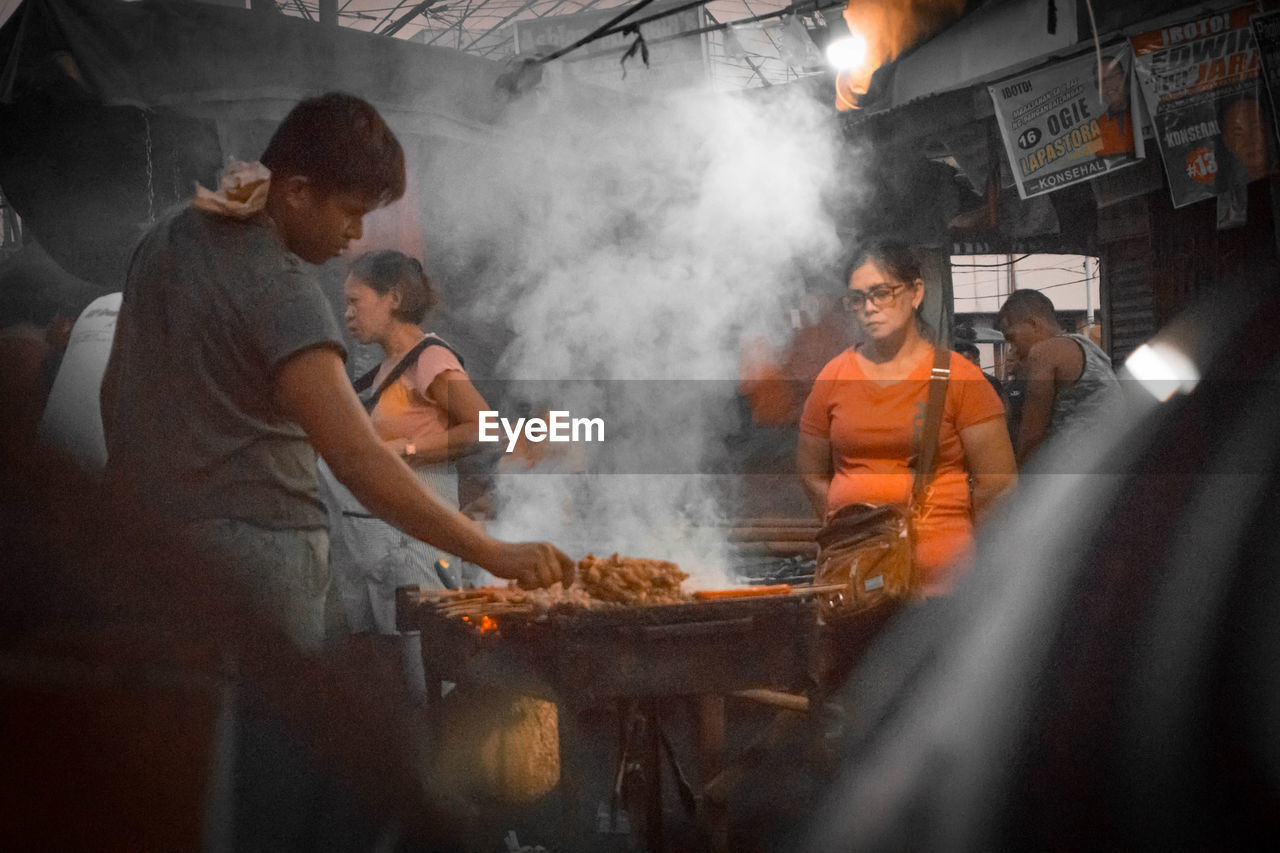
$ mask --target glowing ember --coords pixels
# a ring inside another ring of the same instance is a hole
[[[498,625],[496,621],[488,616],[481,616],[480,631],[483,634],[497,629]]]

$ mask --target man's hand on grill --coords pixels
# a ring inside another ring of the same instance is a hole
[[[555,546],[545,542],[523,542],[517,543],[501,542],[491,564],[484,567],[497,576],[516,580],[522,588],[530,589],[549,586],[560,580],[566,587],[573,582],[575,563]]]

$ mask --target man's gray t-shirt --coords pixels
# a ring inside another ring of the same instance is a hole
[[[119,331],[119,385],[108,448],[107,481],[117,496],[136,501],[178,522],[218,518],[238,519],[269,529],[323,528],[326,520],[316,481],[316,455],[301,427],[285,415],[275,399],[276,372],[287,359],[305,349],[325,345],[345,354],[339,329],[330,306],[308,266],[284,247],[265,218],[241,221],[188,208],[154,226],[137,249],[125,287]]]

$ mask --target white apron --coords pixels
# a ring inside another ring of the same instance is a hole
[[[398,586],[415,585],[425,590],[437,590],[462,584],[462,560],[405,534],[382,520],[372,516],[334,475],[322,458],[317,467],[322,494],[328,511],[330,531],[330,569],[350,631],[395,634],[395,591]],[[413,470],[443,503],[457,510],[457,476],[452,464],[443,463]],[[437,559],[447,564],[443,578],[436,568]]]

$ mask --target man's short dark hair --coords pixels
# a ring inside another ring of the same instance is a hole
[[[333,92],[299,102],[278,127],[260,160],[276,176],[305,176],[321,193],[353,192],[378,207],[399,199],[405,192],[405,164],[403,149],[376,109],[362,99],[346,93]]]
[[[1028,320],[1034,317],[1039,317],[1052,324],[1057,324],[1058,320],[1052,301],[1040,291],[1029,289],[1019,289],[1012,292],[997,313],[996,324]]]
[[[980,358],[980,351],[976,344],[968,341],[958,340],[953,343],[953,350],[960,355],[976,360]]]

